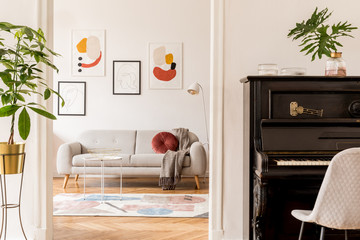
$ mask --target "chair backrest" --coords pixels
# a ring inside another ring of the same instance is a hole
[[[343,151],[334,156],[327,170],[317,197],[313,211],[309,217],[315,221],[316,223],[326,227],[338,229],[360,229],[360,148],[352,148]]]

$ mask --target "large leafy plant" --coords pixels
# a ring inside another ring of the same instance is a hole
[[[18,131],[22,139],[26,140],[30,132],[30,128],[31,124],[28,109],[47,118],[52,119],[57,119],[54,115],[47,111],[45,107],[29,99],[33,94],[37,94],[41,96],[47,101],[53,93],[57,95],[62,99],[58,93],[48,86],[46,82],[41,76],[42,71],[39,67],[40,64],[44,64],[57,71],[57,67],[50,61],[50,56],[60,56],[45,45],[46,41],[42,29],[35,30],[29,27],[25,26],[14,25],[7,22],[0,22],[0,62],[1,66],[0,77],[3,83],[0,86],[0,96],[3,107],[0,108],[0,117],[7,117],[11,116],[11,121],[10,136],[7,144],[14,144],[14,131],[16,112],[21,111],[18,117]],[[61,104],[64,105],[63,99]]]
[[[332,12],[328,13],[328,9],[326,8],[319,12],[317,7],[310,18],[305,23],[305,20],[300,23],[296,23],[296,27],[290,30],[288,37],[293,37],[293,40],[298,40],[296,39],[302,38],[300,46],[302,47],[301,52],[306,52],[305,56],[312,53],[312,61],[314,61],[317,55],[320,60],[324,54],[329,57],[331,52],[337,52],[337,47],[343,47],[343,45],[339,43],[337,39],[340,37],[354,37],[349,34],[352,30],[358,29],[356,27],[352,27],[350,23],[346,22],[340,22],[331,26],[323,23],[331,16]]]

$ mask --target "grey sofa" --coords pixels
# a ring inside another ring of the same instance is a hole
[[[63,187],[65,189],[70,175],[74,173],[76,182],[79,175],[84,173],[84,158],[90,155],[88,150],[105,149],[122,149],[119,154],[122,158],[122,172],[124,176],[159,176],[160,173],[161,163],[164,154],[158,154],[153,151],[151,146],[152,138],[158,133],[163,131],[155,130],[91,130],[83,133],[78,137],[77,141],[63,144],[59,147],[57,155],[57,170],[60,175],[65,175]],[[206,168],[206,155],[204,147],[199,141],[198,137],[193,133],[189,131],[189,136],[191,145],[189,156],[186,156],[183,166],[182,175],[187,176],[194,176],[197,189],[200,189],[198,176],[205,174]],[[120,175],[120,161],[114,161],[105,161],[104,173],[110,175]],[[86,174],[101,174],[100,161],[86,161]]]

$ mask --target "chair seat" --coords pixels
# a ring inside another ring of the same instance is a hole
[[[292,213],[292,216],[299,220],[303,222],[313,222],[310,218],[310,214],[313,212],[310,210],[292,210],[291,215]]]

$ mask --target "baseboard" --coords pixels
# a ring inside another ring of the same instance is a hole
[[[212,230],[212,233],[209,239],[212,240],[223,240],[224,231],[222,230]]]
[[[32,238],[29,238],[29,239],[33,240],[37,239],[35,240],[45,240],[49,239],[47,237],[48,229],[44,228],[36,228],[34,231],[34,236],[36,237]]]

